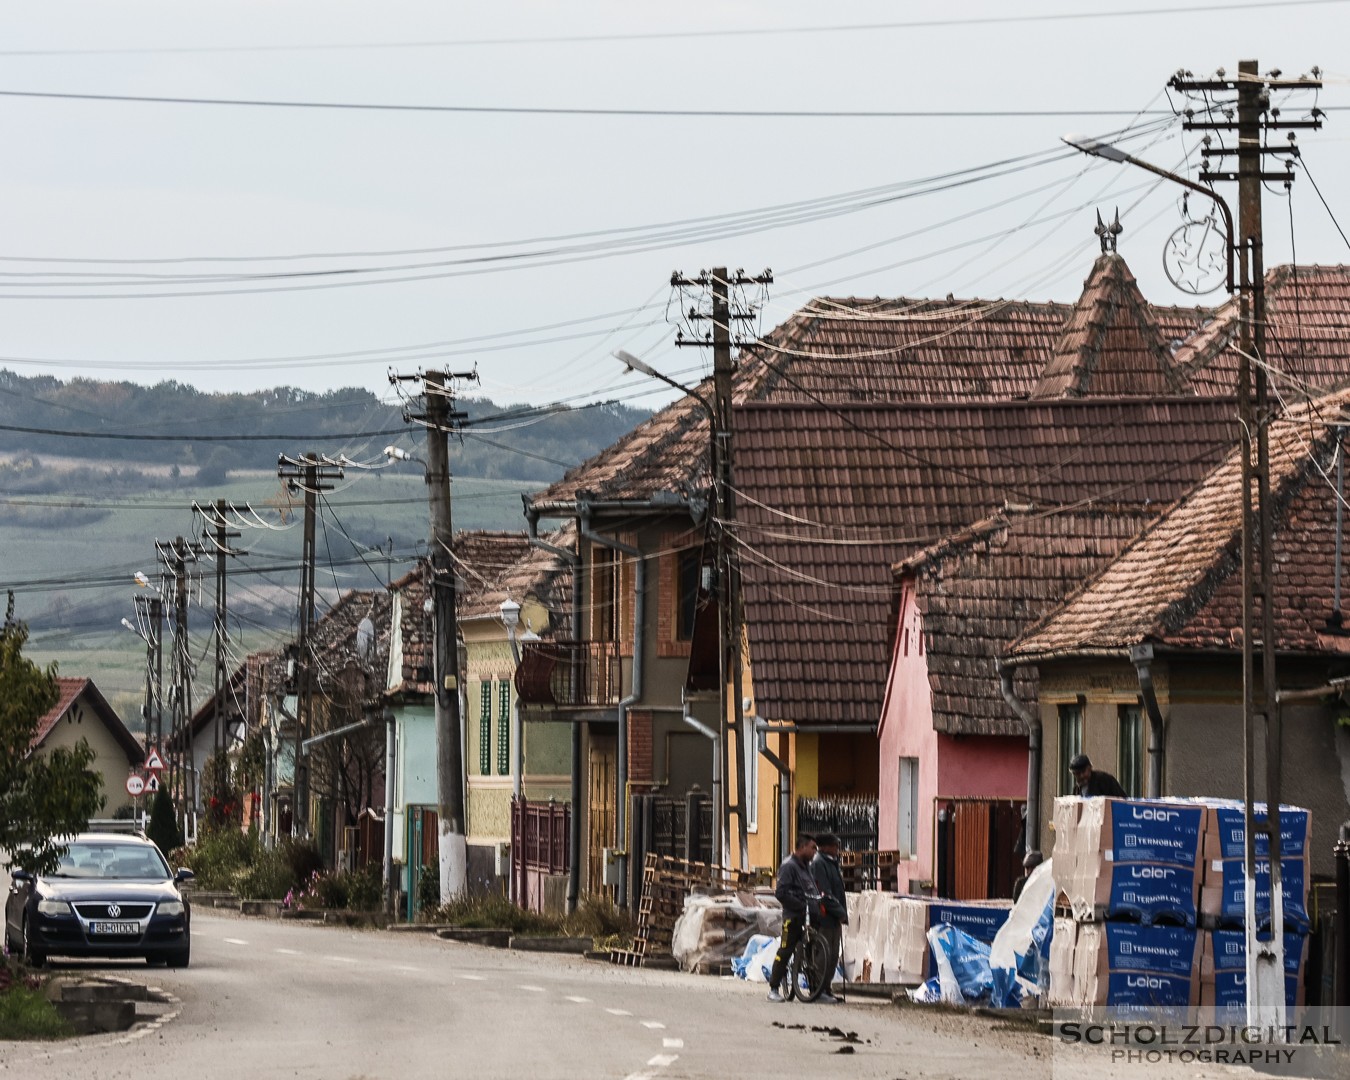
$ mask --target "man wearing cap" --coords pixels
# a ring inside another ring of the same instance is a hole
[[[1075,793],[1082,797],[1100,797],[1127,798],[1126,793],[1114,776],[1107,772],[1095,770],[1088,756],[1080,753],[1072,758],[1069,764],[1069,769],[1074,779]]]
[[[842,926],[848,923],[846,894],[839,862],[840,841],[837,835],[828,832],[817,835],[818,850],[811,864],[812,874],[820,892],[823,910],[819,928],[830,949],[829,981],[832,982],[838,966],[842,942]],[[840,1002],[830,991],[829,983],[818,1000],[826,1005]]]

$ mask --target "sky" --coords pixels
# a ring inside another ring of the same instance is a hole
[[[1125,219],[1119,247],[1153,303],[1204,304],[1168,283],[1163,247],[1183,219],[1177,192],[1130,168],[1054,151],[1066,131],[1102,132],[1154,122],[1169,103],[1162,89],[1178,67],[1203,75],[1251,56],[1292,76],[1319,64],[1329,73],[1319,104],[1332,110],[1324,131],[1298,133],[1308,170],[1346,225],[1350,101],[1342,62],[1323,43],[1350,40],[1350,2],[1228,7],[1094,19],[1033,17],[1204,5],[1163,0],[834,3],[741,0],[673,5],[513,0],[474,5],[438,2],[47,0],[42,4],[0,2],[0,91],[488,107],[850,111],[1119,110],[1121,116],[740,117],[367,111],[0,97],[0,365],[26,374],[189,382],[207,390],[362,386],[386,394],[388,367],[478,369],[482,393],[504,403],[623,397],[650,406],[670,395],[662,386],[626,373],[610,352],[621,345],[676,378],[695,379],[711,358],[672,347],[669,276],[717,265],[774,271],[762,327],[778,324],[811,295],[1017,298],[1073,301],[1097,253],[1096,210]],[[773,207],[953,173],[1033,154],[1002,176],[745,235],[670,240],[638,227]],[[1349,262],[1344,239],[1303,176],[1288,203],[1279,187],[1266,193],[1266,265],[1289,261],[1292,236],[1300,263]],[[1174,125],[1137,136],[1129,148],[1165,168],[1197,169],[1196,140]],[[601,250],[555,252],[578,241],[521,241],[631,228],[586,239]],[[381,274],[274,275],[390,266]],[[612,251],[616,238],[646,238],[627,252]],[[956,25],[879,26],[938,20]]]

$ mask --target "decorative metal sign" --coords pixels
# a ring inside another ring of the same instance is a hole
[[[1171,234],[1164,248],[1163,261],[1165,271],[1172,284],[1181,291],[1198,296],[1214,292],[1226,284],[1228,263],[1227,240],[1222,223],[1212,215],[1203,219],[1186,221]]]

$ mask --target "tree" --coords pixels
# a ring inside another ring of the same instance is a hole
[[[95,755],[83,738],[73,749],[57,748],[38,756],[32,752],[41,717],[55,705],[59,697],[54,664],[45,671],[21,655],[29,634],[26,625],[14,619],[14,594],[10,593],[0,639],[0,853],[6,854],[13,865],[37,872],[52,872],[66,848],[59,841],[87,828],[88,820],[102,808],[101,778],[89,768]]]
[[[183,834],[177,820],[171,796],[162,786],[156,794],[152,804],[150,818],[147,828],[147,837],[157,845],[166,857],[174,850],[182,846],[184,842]]]

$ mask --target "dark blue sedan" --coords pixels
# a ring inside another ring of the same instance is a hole
[[[5,910],[5,940],[11,954],[21,954],[31,966],[41,966],[49,956],[108,958],[138,958],[184,968],[190,961],[190,906],[177,886],[193,876],[190,870],[171,871],[155,843],[134,835],[81,834],[70,842],[67,852],[54,872],[43,876],[15,869]]]

